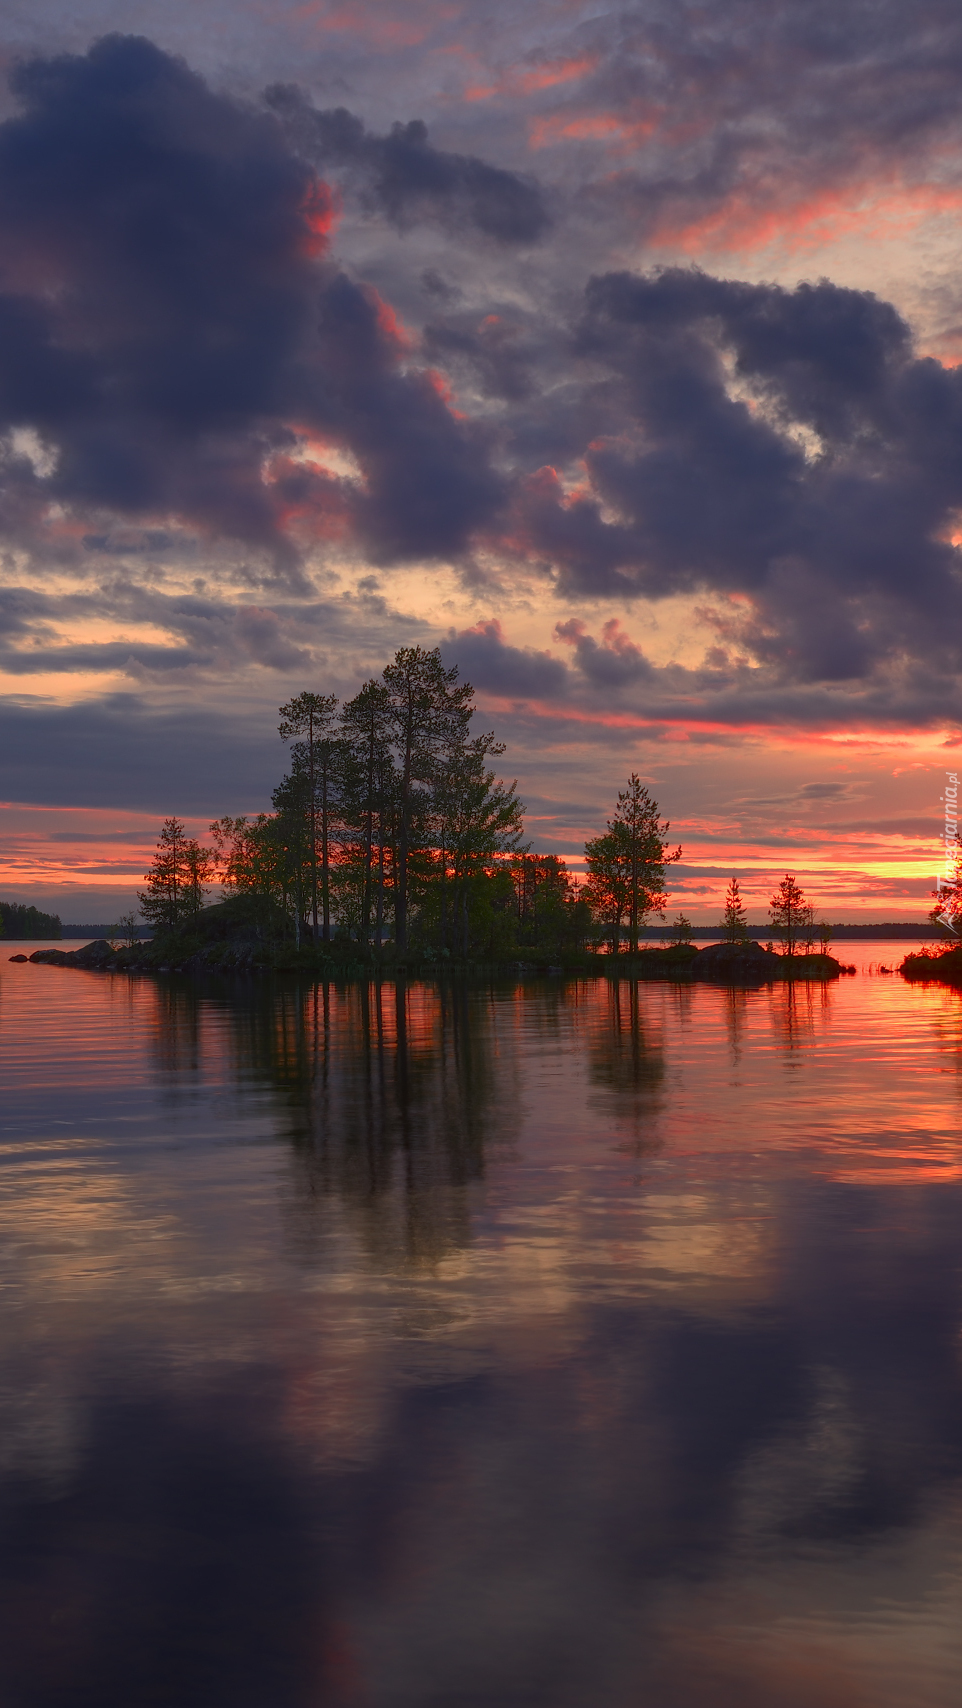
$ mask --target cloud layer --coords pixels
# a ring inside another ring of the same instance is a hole
[[[244,3],[230,13],[246,65],[228,64],[186,8],[131,13],[145,36],[112,35],[110,6],[92,8],[88,36],[45,0],[42,52],[21,24],[8,30],[9,95],[0,124],[0,656],[22,753],[39,755],[67,698],[122,737],[114,708],[136,703],[128,741],[154,769],[154,735],[195,706],[257,718],[307,683],[348,691],[404,640],[436,642],[537,754],[586,743],[619,769],[624,752],[676,740],[723,744],[785,733],[952,731],[962,721],[959,550],[962,527],[962,372],[928,355],[962,318],[951,284],[913,264],[911,290],[887,297],[867,260],[841,280],[758,277],[757,253],[806,254],[819,234],[870,231],[881,207],[910,234],[962,206],[957,78],[962,27],[945,4],[861,8],[658,5],[605,13],[545,3],[524,18],[491,0],[464,14],[403,0],[375,9],[284,15],[270,34]],[[40,788],[38,770],[12,759],[4,793]]]

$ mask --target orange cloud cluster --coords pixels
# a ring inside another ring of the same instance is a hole
[[[648,241],[656,247],[672,248],[692,256],[705,252],[731,252],[756,250],[777,242],[794,252],[816,248],[855,234],[862,238],[905,238],[929,217],[962,210],[962,187],[900,184],[894,187],[871,178],[839,188],[823,188],[811,193],[761,189],[757,186],[738,191],[710,211],[693,219],[668,213],[648,235]]]

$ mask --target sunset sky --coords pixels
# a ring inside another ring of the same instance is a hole
[[[940,862],[943,779],[960,761],[962,470],[962,9],[947,0],[649,0],[610,9],[567,0],[317,0],[164,0],[8,0],[0,30],[0,387],[2,898],[53,908],[67,920],[106,920],[131,903],[163,815],[176,812],[201,833],[214,815],[264,810],[285,766],[276,708],[304,687],[349,696],[403,644],[437,645],[472,684],[528,807],[532,846],[576,859],[633,769],[649,784],[685,853],[672,875],[671,908],[713,922],[732,872],[758,922],[776,880],[792,870],[829,919],[922,919]]]

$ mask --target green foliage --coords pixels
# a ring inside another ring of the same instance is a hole
[[[584,896],[599,919],[608,925],[612,952],[619,951],[622,925],[627,924],[629,951],[638,953],[639,930],[652,912],[662,917],[667,899],[665,866],[681,858],[681,848],[669,851],[666,835],[670,824],[660,821],[658,804],[633,772],[626,790],[618,794],[615,812],[604,833],[584,845],[588,878]]]
[[[457,667],[444,668],[439,649],[401,648],[381,675],[387,696],[386,719],[397,775],[394,907],[396,943],[402,952],[407,946],[410,857],[414,848],[426,838],[418,832],[430,810],[432,785],[443,784],[444,771],[451,757],[467,747],[467,732],[473,710],[473,687],[457,683]]]
[[[335,695],[320,695],[305,691],[279,709],[281,739],[294,741],[294,770],[301,772],[304,817],[308,832],[307,857],[310,874],[312,937],[317,941],[319,891],[323,941],[330,939],[331,828],[336,802],[340,744],[335,733],[335,717],[338,701]]]
[[[597,933],[590,905],[571,878],[564,861],[553,855],[536,855],[523,852],[512,862],[517,912],[517,944],[522,951],[530,951],[549,960],[558,960],[567,955],[583,952],[588,942],[593,944]]]
[[[210,824],[212,847],[201,847],[175,817],[164,821],[140,910],[158,932],[176,935],[178,965],[203,938],[205,960],[222,949],[202,936],[212,916],[233,920],[233,908],[242,907],[244,932],[254,931],[263,965],[365,964],[371,955],[404,965],[408,953],[430,964],[527,959],[551,963],[584,956],[607,929],[617,947],[624,922],[634,949],[647,914],[663,909],[665,866],[680,857],[680,849],[669,851],[657,804],[633,773],[605,832],[586,846],[589,880],[579,888],[558,856],[532,854],[523,843],[524,808],[515,784],[498,776],[494,763],[505,751],[492,732],[469,736],[475,691],[442,662],[440,651],[408,646],[339,710],[336,696],[304,691],[280,708],[280,735],[291,744],[289,770],[273,792],[271,813],[221,818]],[[216,877],[226,901],[201,913],[208,886]],[[225,940],[224,965],[235,964]]]
[[[186,837],[186,825],[174,816],[164,820],[151,868],[145,876],[146,890],[138,892],[141,916],[158,930],[178,930],[200,912],[215,872],[215,860],[212,851],[200,845],[196,839]]]
[[[669,934],[675,944],[682,945],[690,945],[692,941],[692,921],[680,911],[669,930]]]

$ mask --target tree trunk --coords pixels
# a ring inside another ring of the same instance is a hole
[[[323,914],[323,940],[327,943],[330,939],[329,872],[329,823],[328,800],[328,782],[329,760],[325,754],[322,772],[322,801],[321,824],[322,846],[322,892]]]

